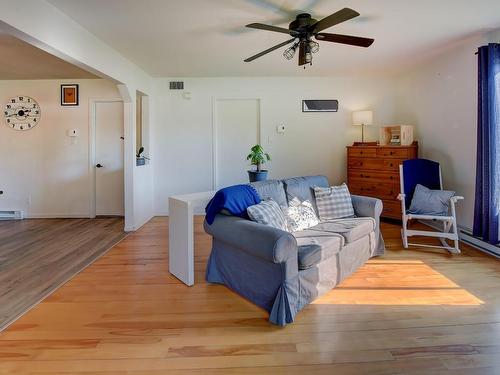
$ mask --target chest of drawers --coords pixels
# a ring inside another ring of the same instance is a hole
[[[348,185],[349,189],[352,194],[369,196],[378,198],[383,201],[384,208],[381,216],[396,219],[401,219],[401,207],[397,197],[400,191],[399,174],[399,166],[403,160],[418,158],[418,146],[415,141],[411,146],[387,146],[365,145],[355,145],[347,147],[347,169]]]

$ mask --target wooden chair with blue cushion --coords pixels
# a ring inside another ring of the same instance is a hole
[[[460,254],[456,216],[455,205],[458,200],[462,201],[463,197],[455,195],[455,192],[443,190],[442,186],[441,169],[439,163],[425,159],[413,159],[404,161],[400,167],[400,184],[401,192],[397,197],[401,201],[402,215],[402,238],[405,249],[410,245],[424,247],[443,248],[452,253]],[[408,221],[412,219],[427,221],[442,222],[442,231],[429,231],[408,229]],[[426,236],[439,238],[442,246],[417,244],[408,242],[409,236]],[[454,246],[449,245],[448,240],[454,241]]]

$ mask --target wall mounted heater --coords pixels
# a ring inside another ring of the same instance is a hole
[[[8,211],[0,211],[0,220],[21,220],[24,218],[23,211],[19,210],[15,211],[16,210],[11,211],[7,210]]]
[[[338,100],[302,100],[302,112],[338,112]]]

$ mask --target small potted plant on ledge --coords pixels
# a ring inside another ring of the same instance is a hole
[[[247,156],[247,160],[249,160],[251,165],[256,165],[256,170],[248,170],[249,178],[250,182],[263,181],[267,179],[268,171],[261,169],[261,165],[272,159],[269,154],[264,152],[264,150],[261,145],[257,144],[251,148],[251,153]]]

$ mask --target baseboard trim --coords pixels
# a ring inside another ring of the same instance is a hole
[[[29,219],[33,219],[54,218],[62,218],[60,219],[69,218],[84,218],[89,219],[90,217],[88,213],[84,214],[26,214],[23,218]]]
[[[500,247],[490,244],[480,239],[473,236],[471,231],[467,229],[463,228],[459,228],[459,236],[460,240],[476,249],[495,257],[500,259]]]

